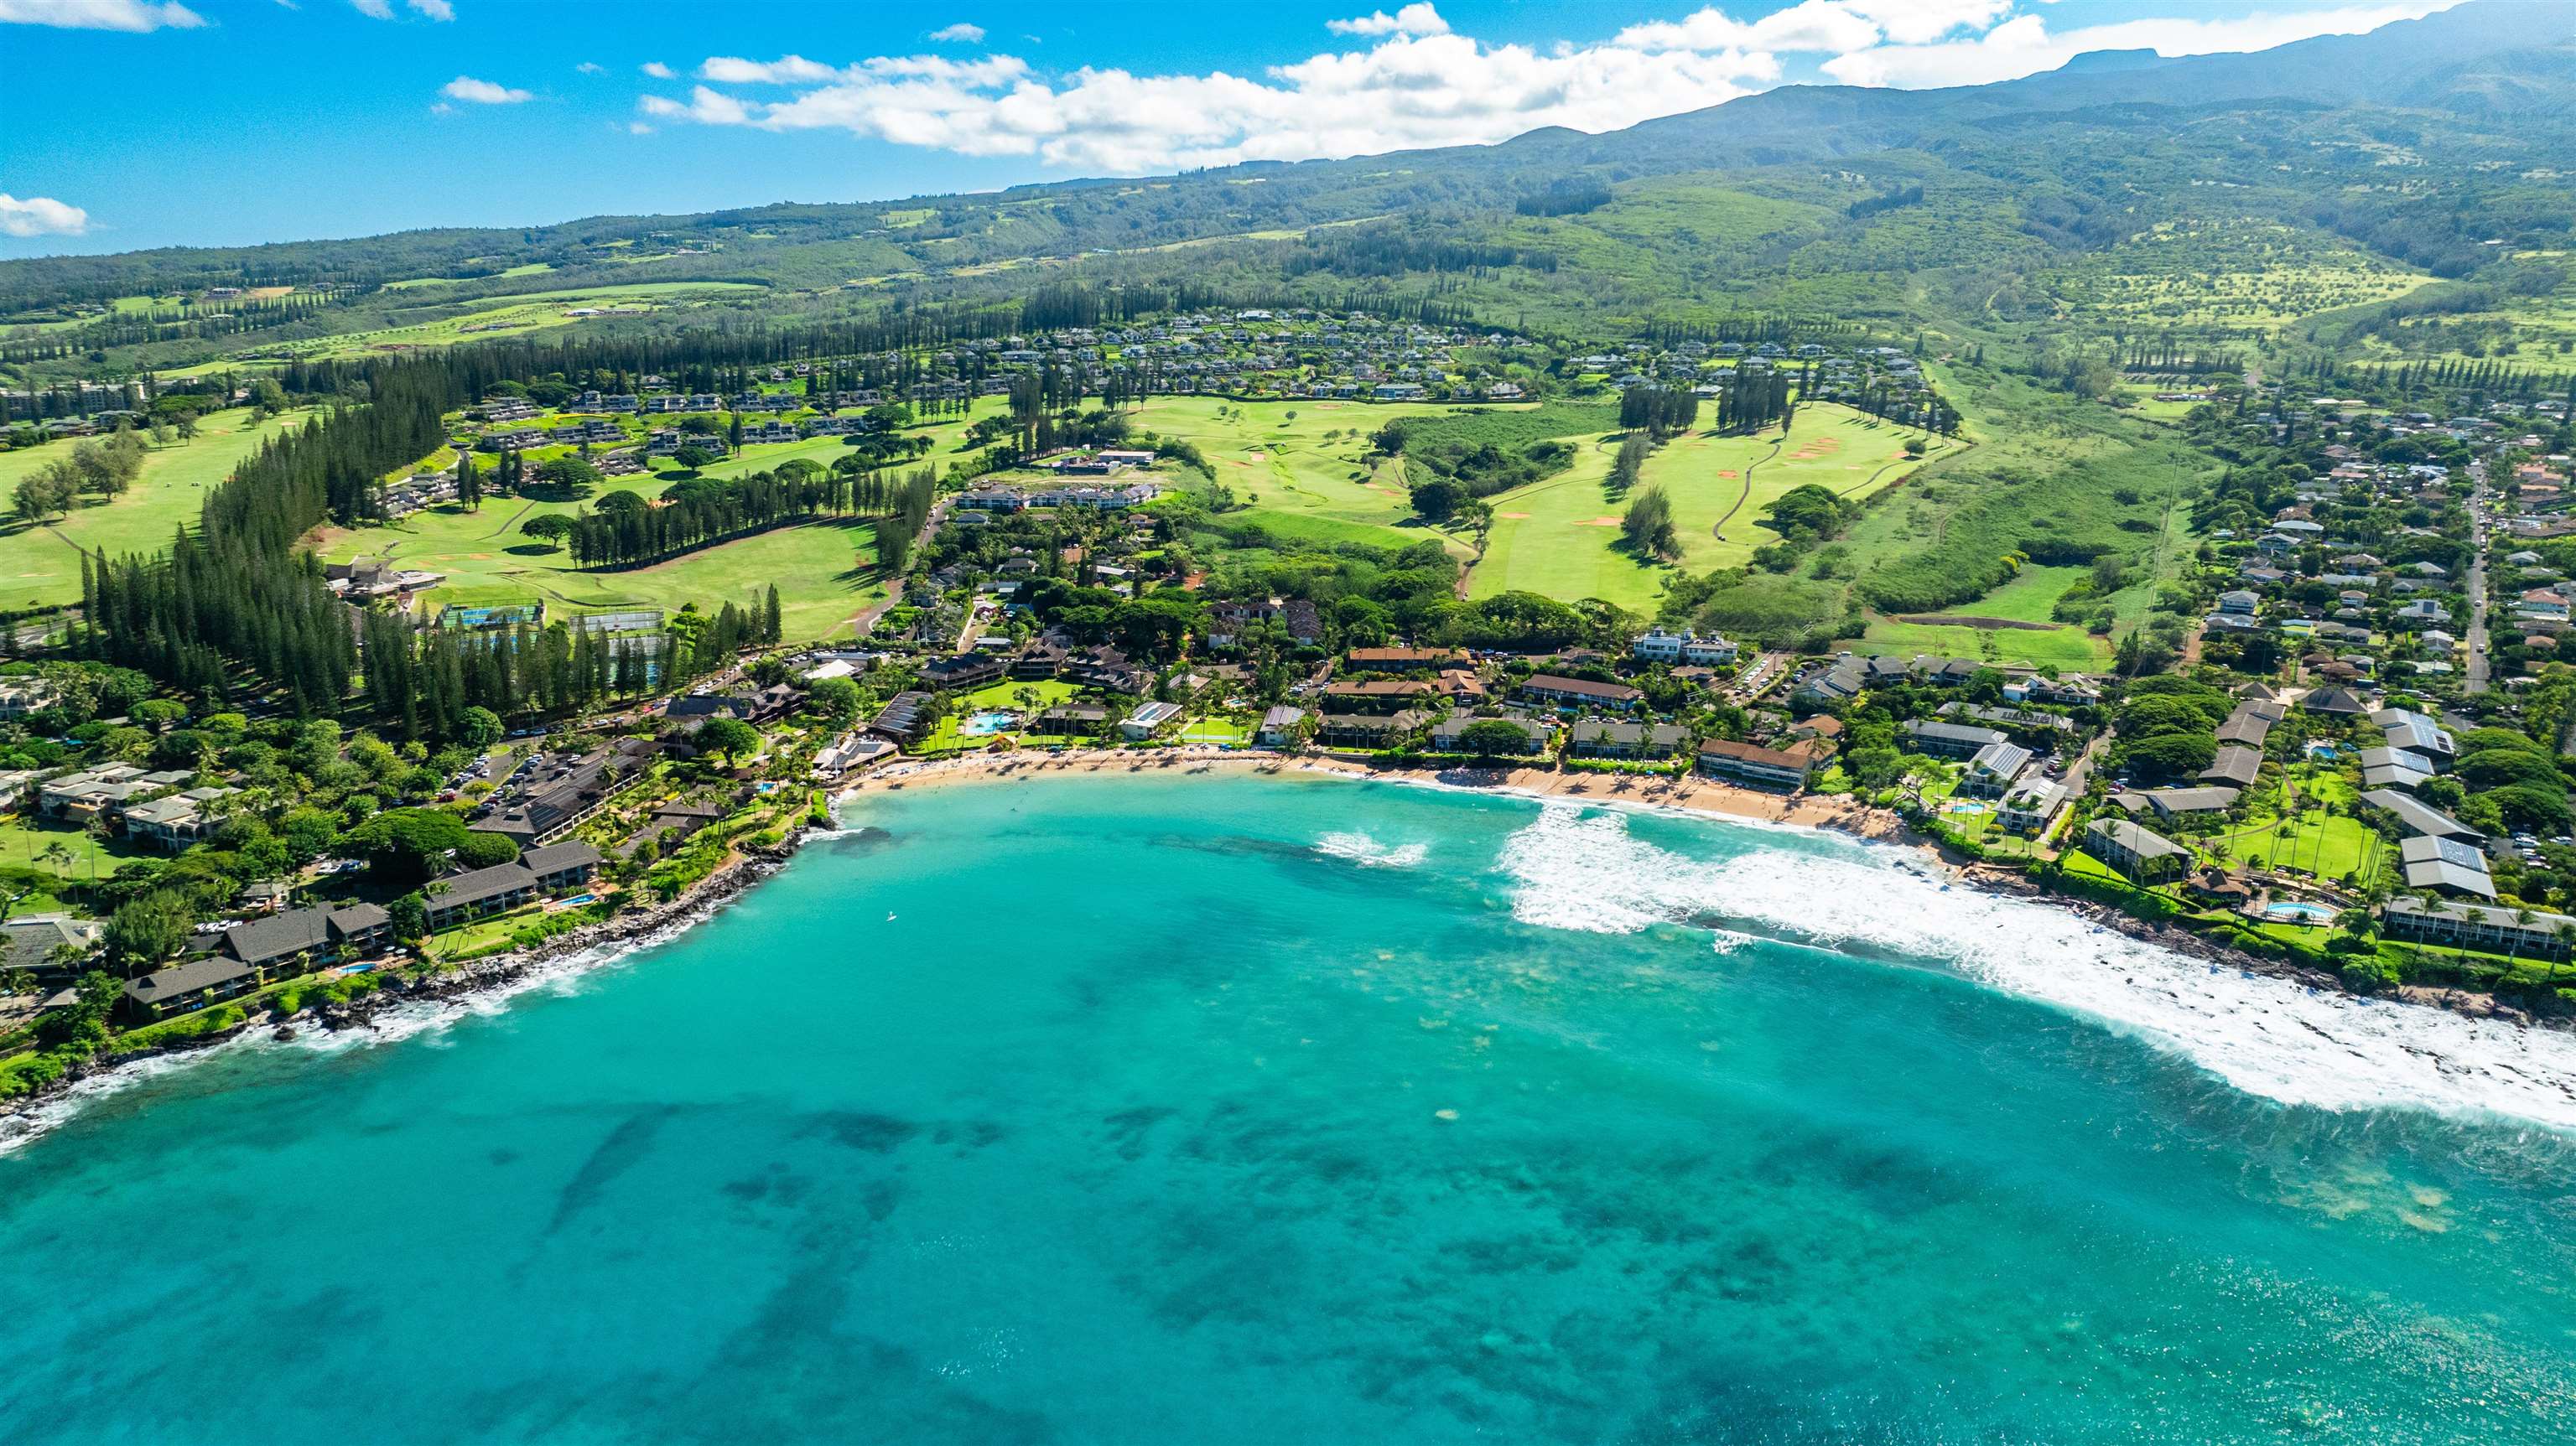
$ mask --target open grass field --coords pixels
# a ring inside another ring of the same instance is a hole
[[[1262,525],[1283,536],[1400,546],[1439,535],[1463,559],[1468,545],[1448,532],[1408,524],[1414,516],[1400,464],[1373,469],[1365,462],[1369,433],[1394,417],[1442,415],[1460,409],[1433,405],[1378,405],[1339,401],[1236,403],[1208,397],[1154,397],[1130,413],[1135,429],[1186,438],[1201,449],[1218,478]],[[1526,410],[1528,406],[1497,406],[1482,410]]]
[[[291,343],[255,345],[244,349],[269,357],[286,351],[307,360],[364,355],[408,348],[438,347],[571,325],[582,319],[564,314],[572,308],[645,305],[659,308],[695,301],[763,292],[767,288],[739,282],[671,282],[610,285],[493,298],[492,303],[454,316]],[[423,305],[437,306],[434,288]]]
[[[205,491],[223,481],[237,464],[270,437],[301,423],[307,414],[290,412],[255,424],[247,408],[208,414],[193,439],[152,449],[134,486],[115,500],[76,508],[47,526],[0,525],[0,606],[14,608],[79,601],[79,558],[75,548],[104,549],[112,555],[166,550],[174,527],[196,524]],[[73,442],[63,439],[36,448],[0,453],[0,496],[5,496],[17,480],[70,451]]]
[[[2311,805],[2294,816],[2284,814],[2284,800],[2277,791],[2258,794],[2246,827],[2214,840],[2213,851],[2225,858],[2274,868],[2295,869],[2328,879],[2352,878],[2363,888],[2395,870],[2387,842],[2357,819],[2328,809],[2349,810],[2357,801],[2358,790],[2351,779],[2332,766],[2302,763],[2288,770],[2286,791]]]
[[[552,609],[676,608],[695,600],[702,610],[759,599],[773,582],[780,589],[785,633],[792,640],[815,640],[846,633],[851,616],[887,596],[874,571],[874,532],[866,522],[842,517],[785,527],[622,572],[576,569],[568,550],[541,544],[521,531],[526,521],[545,514],[577,515],[590,504],[502,497],[487,500],[479,513],[454,506],[434,507],[387,524],[353,530],[324,528],[308,539],[328,562],[347,561],[364,554],[447,575],[448,581],[424,595],[430,607],[546,601]],[[728,476],[769,469],[798,456],[826,464],[848,450],[838,437],[746,447],[741,455],[709,466],[707,475]],[[927,461],[942,466],[962,455],[967,422],[1002,406],[998,399],[983,399],[972,414],[921,430],[935,442]],[[656,497],[679,477],[675,472],[612,479],[601,488]]]
[[[47,878],[81,881],[112,876],[129,860],[163,856],[128,845],[123,839],[103,844],[81,829],[53,824],[28,815],[0,817],[0,865],[31,868]],[[13,910],[17,914],[45,912],[60,906],[50,894],[41,892],[18,901]],[[72,853],[69,863],[60,864],[41,861],[46,849],[57,842]]]
[[[1785,434],[1775,427],[1750,436],[1718,436],[1699,431],[1675,438],[1647,460],[1641,481],[1662,486],[1672,501],[1683,569],[1694,573],[1744,564],[1755,549],[1778,538],[1756,520],[1770,503],[1797,486],[1815,484],[1854,499],[1873,494],[1922,464],[1905,458],[1902,444],[1911,433],[1836,404],[1803,405]],[[1634,609],[1651,608],[1670,570],[1617,550],[1618,519],[1626,503],[1604,489],[1615,444],[1587,437],[1575,467],[1556,477],[1490,498],[1494,519],[1486,554],[1470,581],[1470,596],[1482,597],[1519,589],[1571,601],[1594,596]],[[1935,437],[1927,461],[1959,445]]]
[[[2089,568],[2032,565],[1994,592],[1939,616],[1977,619],[1989,623],[2026,623],[2031,627],[1979,626],[1973,623],[1937,624],[1881,617],[1874,620],[1862,641],[1871,651],[1979,658],[1996,662],[2088,669],[2109,664],[2115,647],[2112,637],[2094,637],[2081,627],[2051,622],[2051,608],[2071,584],[2089,575]]]
[[[502,497],[473,512],[452,506],[432,508],[386,525],[352,531],[326,530],[315,539],[326,561],[347,561],[363,554],[445,574],[449,580],[424,596],[432,608],[451,603],[484,605],[544,600],[554,609],[595,610],[653,607],[675,610],[692,600],[708,611],[727,601],[752,602],[774,582],[780,590],[786,634],[793,640],[815,639],[846,631],[850,616],[886,595],[874,575],[874,530],[862,520],[838,519],[780,528],[630,571],[592,571],[575,568],[569,551],[524,536],[522,524],[539,514],[576,514],[583,505]],[[656,479],[629,479],[631,489],[650,497],[669,485]]]
[[[2273,331],[2319,313],[2391,299],[2427,283],[2431,277],[2364,253],[2335,238],[2272,223],[2216,218],[2163,223],[2057,274],[2053,282],[2062,315],[2093,321],[2180,327],[2208,325]]]

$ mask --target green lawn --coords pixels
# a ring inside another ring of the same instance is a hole
[[[1190,720],[1177,736],[1185,744],[1243,747],[1250,743],[1255,725],[1245,720],[1232,718],[1203,718]]]
[[[956,697],[949,712],[914,751],[923,754],[944,754],[989,746],[998,737],[1018,738],[1017,730],[991,735],[969,735],[960,731],[961,721],[983,711],[1007,711],[1028,714],[1071,700],[1081,691],[1075,684],[1058,680],[1000,681]]]
[[[2050,610],[2070,585],[2089,574],[2087,567],[2027,566],[2008,583],[1983,597],[1936,616],[2044,624],[2043,628],[1980,627],[1970,624],[1945,625],[1874,618],[1862,642],[1872,650],[1893,653],[1973,657],[1999,662],[2086,669],[2108,665],[2113,655],[2113,639],[2089,635],[2082,627],[2050,623]]]
[[[1842,406],[1821,403],[1800,407],[1787,433],[1775,428],[1748,436],[1718,436],[1699,431],[1672,439],[1647,461],[1640,480],[1663,487],[1673,504],[1681,567],[1693,573],[1744,564],[1755,549],[1778,538],[1758,521],[1767,505],[1795,487],[1814,484],[1855,499],[1871,495],[1914,469],[1902,445],[1913,434]],[[1490,498],[1495,517],[1485,556],[1470,581],[1471,597],[1526,590],[1569,601],[1596,596],[1635,609],[1651,608],[1670,570],[1616,549],[1624,499],[1611,496],[1605,486],[1617,442],[1586,436],[1574,467],[1558,476]],[[1931,457],[1958,445],[1933,437]]]
[[[2365,888],[2391,869],[2387,842],[2355,818],[2314,808],[2289,821],[2278,815],[2279,802],[2266,796],[2266,808],[2250,818],[2248,828],[2208,842],[2226,858],[2297,870],[2330,880],[2352,877]],[[2291,782],[2301,796],[2334,806],[2349,807],[2357,796],[2350,780],[2333,771],[2305,764],[2292,771]]]
[[[41,875],[75,881],[112,876],[127,860],[162,857],[158,853],[131,847],[120,841],[103,845],[82,830],[43,822],[25,814],[0,818],[0,865],[31,868]],[[15,907],[18,913],[43,912],[61,907],[50,893],[24,899]],[[63,866],[40,861],[40,856],[53,843],[60,843],[72,852],[72,860]]]
[[[433,608],[450,603],[493,604],[539,600],[579,610],[656,607],[672,610],[694,600],[706,611],[729,601],[757,601],[774,582],[780,590],[786,636],[794,641],[843,635],[853,614],[886,596],[874,569],[874,529],[855,518],[833,518],[784,527],[630,571],[594,571],[575,568],[569,549],[542,545],[521,530],[527,521],[544,514],[578,515],[596,499],[554,503],[511,497],[489,498],[478,513],[455,506],[434,507],[390,523],[356,530],[325,528],[309,539],[328,562],[368,555],[448,575],[449,581],[424,595]],[[796,457],[826,463],[849,450],[837,437],[758,445],[706,469],[709,475],[727,476],[770,469]],[[926,462],[943,467],[964,454],[963,436],[970,418],[1000,409],[1002,401],[980,400],[975,413],[920,429],[935,442]],[[667,489],[682,474],[674,471],[609,479],[600,490],[628,490],[650,499]]]
[[[1463,557],[1467,546],[1439,531],[1402,526],[1414,516],[1400,462],[1372,468],[1366,461],[1369,432],[1396,417],[1443,415],[1461,409],[1438,405],[1379,405],[1340,401],[1230,402],[1213,397],[1155,397],[1129,412],[1135,429],[1188,439],[1209,459],[1221,483],[1266,527],[1284,537],[1400,546],[1438,535]],[[1527,410],[1527,405],[1497,405],[1486,410]]]
[[[150,451],[139,478],[125,494],[110,501],[74,508],[67,516],[37,529],[12,522],[0,527],[0,606],[19,607],[79,601],[80,591],[78,547],[107,550],[111,555],[165,551],[176,526],[195,526],[206,490],[223,481],[237,464],[269,438],[304,421],[305,413],[285,414],[254,424],[248,409],[232,409],[203,417],[196,437]],[[0,454],[0,497],[5,497],[19,479],[69,452],[74,443],[68,439]]]
[[[441,346],[568,326],[585,319],[565,315],[573,307],[644,306],[656,308],[766,292],[768,288],[751,283],[706,281],[607,285],[491,298],[491,304],[457,315],[373,330],[350,332],[304,342],[247,346],[267,356],[289,351],[306,360],[375,354],[393,350]],[[423,307],[445,307],[433,290],[424,293]]]

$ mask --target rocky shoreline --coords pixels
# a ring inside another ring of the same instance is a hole
[[[89,1082],[158,1058],[204,1051],[264,1031],[284,1041],[309,1028],[332,1032],[370,1028],[377,1018],[397,1008],[462,1000],[511,987],[553,964],[590,952],[612,950],[674,936],[707,917],[784,866],[806,839],[810,827],[800,822],[777,845],[736,855],[676,900],[569,932],[535,946],[410,979],[389,975],[379,989],[344,1003],[310,1007],[283,1019],[267,1013],[228,1029],[196,1035],[152,1048],[99,1056],[42,1090],[0,1104],[0,1126],[31,1114]],[[2179,925],[2145,921],[2108,905],[2056,892],[2016,871],[1952,857],[1935,841],[1900,825],[1889,829],[1882,809],[1799,822],[1873,840],[1923,846],[1955,868],[1958,881],[1971,887],[2050,904],[2116,933],[2213,965],[2332,993],[2357,994],[2339,974],[2290,960],[2266,958],[2212,940]],[[2485,993],[2457,988],[2399,985],[2369,996],[2530,1028],[2576,1030],[2576,1019],[2535,1013]],[[1468,779],[1413,770],[1335,769],[1356,775],[1544,797],[1554,791],[1529,791],[1510,773]],[[1650,798],[1578,797],[1572,801],[1728,817],[1721,812]],[[958,781],[961,773],[940,770],[879,779],[879,786]]]
[[[650,943],[692,927],[782,867],[802,843],[808,828],[800,823],[773,847],[747,851],[729,860],[673,901],[576,929],[534,946],[417,977],[388,976],[378,989],[343,1003],[312,1006],[282,1018],[269,1011],[228,1029],[208,1032],[148,1048],[101,1055],[74,1069],[46,1088],[0,1104],[0,1124],[26,1116],[91,1082],[155,1059],[202,1052],[257,1033],[288,1041],[307,1028],[331,1032],[369,1028],[379,1016],[397,1008],[462,1000],[510,987],[554,964],[587,953]]]
[[[2174,953],[2250,974],[2279,979],[2319,991],[2383,999],[2526,1027],[2565,1030],[2576,1029],[2576,1021],[2561,1016],[2537,1014],[2486,993],[2458,988],[2400,985],[2362,995],[2335,973],[2291,960],[2267,958],[2217,942],[2179,925],[2145,921],[2114,907],[2052,891],[2018,872],[1974,865],[1962,870],[1962,881],[1981,889],[2045,902],[2110,930]]]

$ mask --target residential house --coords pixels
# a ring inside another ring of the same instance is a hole
[[[1121,736],[1131,741],[1142,741],[1181,716],[1181,706],[1168,702],[1150,701],[1142,704],[1118,725]]]
[[[1308,715],[1303,708],[1281,705],[1270,708],[1265,714],[1255,734],[1255,744],[1268,748],[1292,748],[1302,741]]]

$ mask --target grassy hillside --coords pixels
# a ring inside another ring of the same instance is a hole
[[[120,498],[80,507],[40,528],[12,521],[0,524],[0,606],[19,608],[80,600],[79,548],[119,554],[160,551],[169,545],[174,527],[196,525],[205,491],[223,481],[237,463],[268,438],[301,423],[306,413],[287,413],[254,423],[247,408],[207,414],[194,438],[154,448],[146,458],[138,481]],[[0,496],[5,496],[20,478],[70,451],[73,444],[67,440],[0,454]]]

